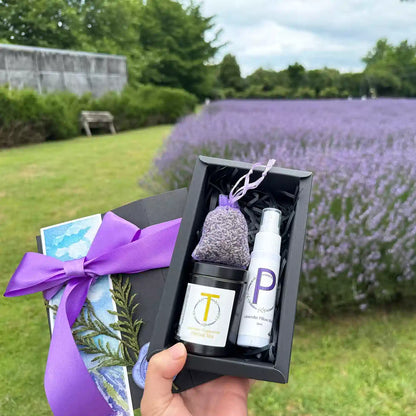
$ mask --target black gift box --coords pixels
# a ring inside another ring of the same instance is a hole
[[[230,375],[283,383],[288,382],[288,377],[296,308],[296,304],[307,219],[307,214],[312,182],[311,172],[278,168],[271,169],[258,189],[277,201],[289,197],[295,198],[292,213],[288,215],[286,249],[282,243],[282,250],[287,250],[282,257],[280,284],[280,294],[277,301],[275,313],[273,355],[273,362],[255,357],[245,357],[240,353],[225,357],[209,357],[189,353],[185,368],[213,373],[220,375]],[[200,156],[196,163],[178,236],[150,342],[148,357],[176,343],[176,332],[192,264],[191,254],[198,242],[203,222],[208,212],[216,206],[217,199],[213,188],[224,187],[224,183],[229,179],[228,190],[235,183],[235,179],[247,173],[251,165],[246,163]],[[259,178],[264,168],[259,167],[254,169],[252,180]],[[249,208],[247,215],[253,215]]]
[[[187,193],[186,189],[181,189],[136,201],[112,210],[117,215],[136,225],[140,228],[181,217],[184,209]],[[134,303],[139,305],[136,311],[137,318],[143,320],[139,335],[139,345],[142,346],[148,342],[155,327],[154,322],[167,276],[168,268],[149,270],[138,274],[122,275],[123,280],[128,278],[132,286],[132,293],[137,294]],[[198,385],[217,377],[216,375],[185,369],[176,377],[175,384],[177,391],[182,391]],[[129,382],[133,405],[135,409],[139,407],[143,391],[134,382],[130,375]],[[37,236],[38,252],[42,252],[41,238]]]

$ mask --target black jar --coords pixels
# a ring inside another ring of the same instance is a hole
[[[244,293],[246,269],[211,263],[195,262],[184,300],[177,334],[177,338],[183,342],[189,352],[202,355],[213,356],[222,356],[230,354],[235,344],[237,335]]]

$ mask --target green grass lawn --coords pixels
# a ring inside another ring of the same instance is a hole
[[[288,384],[280,385],[269,383],[259,383],[254,386],[249,401],[250,415],[263,416],[292,415],[335,416],[359,416],[416,415],[416,317],[413,309],[407,312],[403,310],[389,312],[375,311],[359,316],[349,316],[326,319],[302,320],[296,324],[292,354],[290,379]]]
[[[413,312],[396,311],[391,313],[373,312],[357,317],[305,320],[297,323],[294,342],[290,383],[286,386],[258,382],[249,398],[249,408],[252,415],[416,415],[416,318]],[[35,238],[41,227],[83,216],[106,211],[134,200],[148,196],[150,192],[138,186],[138,181],[149,170],[151,162],[170,130],[169,126],[149,128],[116,135],[74,139],[0,151],[0,288],[4,291],[8,281],[24,252],[36,250]],[[40,293],[22,298],[1,299],[0,308],[2,323],[0,330],[0,416],[51,415],[43,390],[43,373],[48,350],[49,336],[45,310]]]

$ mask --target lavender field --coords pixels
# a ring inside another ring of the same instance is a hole
[[[364,309],[373,303],[385,303],[416,295],[416,100],[382,99],[365,101],[330,100],[222,101],[207,105],[200,114],[187,117],[176,125],[155,163],[153,179],[166,190],[188,185],[196,156],[201,154],[231,158],[252,162],[275,158],[279,166],[314,171],[314,181],[303,268],[303,281],[300,288],[300,300],[314,309],[326,310],[335,308],[352,307]]]

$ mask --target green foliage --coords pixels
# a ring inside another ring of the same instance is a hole
[[[362,60],[367,65],[371,65],[384,60],[388,58],[388,57],[393,51],[393,47],[388,43],[387,39],[383,38],[377,41],[375,47],[370,51],[367,54]]]
[[[339,81],[339,87],[342,91],[346,91],[353,97],[360,97],[366,93],[366,90],[364,84],[363,73],[341,73]]]
[[[299,98],[313,98],[314,96],[322,98],[335,98],[360,97],[364,95],[371,95],[371,91],[375,91],[376,95],[383,96],[407,96],[412,97],[416,96],[416,44],[412,45],[406,40],[396,46],[390,45],[386,39],[380,39],[372,50],[363,59],[367,69],[362,73],[341,73],[337,70],[330,68],[316,69],[308,71],[300,64],[296,63],[281,71],[267,70],[259,68],[245,78],[244,90],[236,95],[242,98],[280,98],[280,96]],[[286,89],[286,93],[277,95],[273,92],[277,87]],[[314,94],[309,90],[314,90]]]
[[[292,92],[290,88],[283,86],[275,86],[269,93],[269,98],[289,98],[292,96]]]
[[[115,116],[115,124],[117,131],[121,131],[136,128],[143,126],[174,122],[179,118],[193,111],[197,103],[196,97],[182,90],[172,88],[143,85],[136,88],[130,87],[125,88],[120,94],[114,93],[109,93],[95,100],[89,93],[81,97],[68,92],[58,92],[41,95],[32,90],[10,90],[5,86],[0,88],[0,147],[8,147],[31,143],[37,143],[47,140],[53,140],[66,139],[80,134],[79,115],[82,110],[100,110],[109,111]]]
[[[111,112],[115,118],[115,126],[118,131],[128,130],[146,125],[164,124],[174,122],[179,118],[193,111],[197,103],[196,97],[182,90],[168,87],[156,87],[151,85],[147,85],[136,88],[127,87],[121,94],[113,93],[109,93],[94,102],[92,106],[93,110],[106,110]]]
[[[324,88],[333,87],[338,88],[340,83],[340,74],[338,70],[324,67],[326,68],[321,69],[313,70],[307,72],[306,77],[307,86],[315,91],[317,96]]]
[[[223,99],[235,98],[239,97],[236,90],[234,88],[230,87],[228,88],[224,88],[220,90],[220,98]]]
[[[349,96],[349,91],[353,91],[355,96],[359,96],[361,86],[362,78],[361,74],[340,74],[338,70],[328,68],[306,71],[302,65],[296,63],[281,71],[265,70],[260,68],[255,71],[245,79],[246,85],[245,90],[236,95],[241,98],[286,98],[309,99],[317,97],[328,98],[338,97],[345,98]]]
[[[264,90],[262,86],[258,85],[252,85],[242,92],[236,95],[240,98],[253,98],[266,99],[289,98],[293,96],[292,91],[290,88],[282,86],[276,86],[270,90]]]
[[[234,55],[226,54],[219,65],[219,69],[218,78],[220,83],[223,88],[232,88],[237,91],[240,91],[243,87],[243,81],[241,77],[240,68]]]
[[[105,325],[97,316],[91,303],[87,300],[81,312],[73,326],[72,330],[75,342],[84,353],[94,355],[92,362],[96,363],[96,369],[111,366],[129,366],[133,365],[129,359],[129,357],[125,355],[122,342],[122,338],[118,336],[115,332]],[[103,336],[115,339],[120,342],[119,348],[115,350],[111,347],[109,342],[104,342],[100,336]]]
[[[238,95],[241,98],[265,98],[265,94],[267,94],[267,91],[264,91],[262,86],[260,85],[251,85]]]
[[[82,110],[89,109],[92,98],[88,95],[80,97],[68,92],[58,92],[41,96],[43,101],[43,113],[41,119],[44,124],[45,134],[45,140],[65,139],[79,135],[79,115]]]
[[[365,75],[367,83],[369,88],[374,88],[378,95],[383,96],[396,96],[400,95],[400,91],[402,86],[400,78],[393,73],[389,70],[385,68],[378,64],[374,64],[366,71]]]
[[[7,85],[0,88],[0,147],[9,147],[17,144],[37,143],[44,140],[44,126],[41,120],[44,107],[42,97],[32,90],[26,89],[16,92],[8,89]]]
[[[132,294],[131,291],[131,284],[127,278],[123,283],[123,278],[120,274],[112,278],[113,288],[111,291],[113,299],[118,308],[117,311],[109,311],[109,313],[117,316],[118,320],[114,323],[109,325],[111,328],[120,332],[122,336],[121,343],[122,356],[126,364],[126,366],[131,367],[136,363],[139,355],[140,349],[138,338],[141,326],[144,322],[137,317],[137,309],[139,304],[135,302],[136,293]]]
[[[141,326],[143,321],[136,317],[137,313],[138,304],[134,302],[136,294],[131,294],[131,283],[126,279],[124,283],[121,275],[117,275],[112,278],[113,287],[110,291],[114,302],[117,306],[117,311],[108,310],[108,313],[117,317],[118,320],[108,326],[101,321],[96,314],[91,302],[87,299],[83,307],[72,328],[72,332],[76,343],[83,352],[87,354],[96,355],[91,361],[97,364],[95,369],[112,366],[123,366],[131,368],[137,361],[140,350],[138,339]],[[108,341],[104,343],[100,335],[117,340],[120,344],[117,350],[113,349]],[[45,302],[46,306],[56,312],[58,308],[57,305],[50,305]]]
[[[287,69],[288,74],[290,83],[290,87],[295,89],[303,85],[305,81],[306,77],[306,71],[304,67],[300,64],[296,62],[292,65],[289,65]]]
[[[377,95],[384,96],[416,96],[416,45],[411,45],[406,40],[395,46],[388,43],[387,39],[379,39],[375,46],[363,59],[366,64],[366,68],[364,74],[367,89],[375,89]]]
[[[205,33],[214,28],[213,17],[202,17],[200,6],[192,3],[186,8],[176,2],[168,0],[148,0],[142,10],[140,22],[140,41],[148,61],[141,78],[141,82],[185,89],[201,98],[210,94],[212,87],[205,84],[210,72],[206,64],[215,54],[219,47],[215,46],[216,38],[211,43],[205,39]]]
[[[321,90],[319,94],[319,98],[337,98],[341,95],[339,91],[336,87],[327,87],[322,90]]]
[[[210,94],[212,87],[207,66],[208,60],[213,57],[218,49],[215,38],[212,42],[206,40],[206,32],[214,29],[213,18],[202,16],[200,6],[192,3],[187,7],[183,7],[180,3],[169,0],[150,0],[146,2],[133,0],[21,0],[17,1],[0,1],[0,39],[4,39],[8,42],[25,45],[89,51],[125,55],[128,61],[129,83],[136,86],[141,82],[184,89],[201,97]]]
[[[280,86],[288,88],[290,87],[290,82],[288,72],[287,70],[277,72],[273,70],[266,70],[262,68],[259,68],[246,78],[247,83],[250,87],[253,86],[260,87],[261,90],[266,91],[270,91],[276,87],[276,86]]]
[[[0,8],[0,38],[6,39],[11,43],[25,45],[66,49],[78,49],[98,52],[117,53],[127,53],[138,39],[137,27],[141,4],[132,0],[115,0],[111,1],[103,0],[19,0],[19,1],[3,1]]]
[[[4,38],[13,43],[29,45],[63,48],[65,49],[79,46],[78,34],[82,29],[82,23],[77,10],[83,1],[79,0],[22,0],[17,1],[2,1],[0,8],[0,38]]]
[[[308,99],[315,98],[316,96],[315,90],[311,88],[307,87],[301,87],[299,88],[298,88],[294,95],[294,98],[303,99]]]

